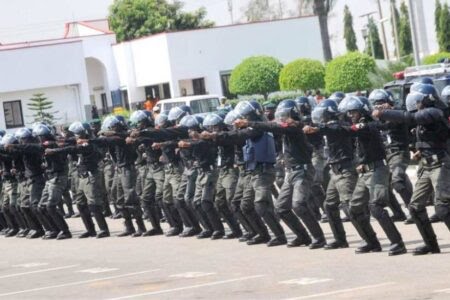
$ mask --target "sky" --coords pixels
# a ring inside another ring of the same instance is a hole
[[[104,18],[108,15],[108,7],[114,0],[0,0],[0,43],[5,43],[62,37],[64,30],[64,22]],[[364,49],[364,43],[361,31],[367,22],[366,18],[359,18],[360,15],[377,10],[377,0],[337,0],[329,18],[329,27],[333,56],[345,53],[345,42],[343,38],[343,12],[345,4],[349,6],[354,18],[354,27],[357,37],[360,50]],[[216,25],[226,25],[232,23],[226,0],[184,0],[185,5],[184,9],[188,11],[204,6],[208,13],[207,18],[215,21]],[[434,30],[434,0],[422,0],[425,6],[424,13],[429,44],[431,52],[435,52],[437,48]],[[249,0],[233,0],[233,15],[235,22],[245,22],[244,11]],[[295,10],[295,0],[270,0],[274,6],[281,2],[284,12]],[[390,52],[394,52],[393,40],[391,32],[390,22],[385,22],[385,28],[388,47]],[[380,0],[385,18],[389,16],[389,0]],[[440,0],[446,2],[450,4],[450,0]],[[375,19],[379,19],[378,15],[374,15]],[[301,38],[301,33],[296,37]],[[398,4],[402,0],[397,0]]]

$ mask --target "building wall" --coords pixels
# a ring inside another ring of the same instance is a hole
[[[49,87],[64,87],[71,91],[75,85],[77,88],[77,96],[79,108],[72,111],[82,111],[82,107],[89,104],[89,97],[83,45],[81,41],[72,42],[45,45],[0,51],[0,88],[1,94],[27,90],[35,90],[46,89]],[[62,102],[62,112],[73,107]],[[55,100],[60,99],[66,97],[55,97]],[[81,117],[86,117],[82,112]],[[69,117],[73,113],[68,113]],[[69,100],[74,98],[68,97]]]
[[[204,30],[196,30],[179,32],[167,34],[168,47],[170,55],[170,59],[174,96],[179,96],[181,91],[177,84],[181,80],[204,77],[207,92],[214,94],[222,94],[219,72],[233,69],[237,65],[245,58],[256,55],[269,55],[277,58],[284,64],[298,58],[309,58],[323,60],[323,55],[318,17],[308,17],[306,18],[297,18],[279,21],[254,23],[245,25],[221,27]]]
[[[83,114],[81,110],[79,91],[79,85],[69,86],[65,85],[63,86],[51,87],[3,93],[0,93],[0,128],[6,128],[4,106],[4,102],[19,100],[21,101],[22,113],[25,127],[32,124],[33,120],[32,116],[33,112],[28,109],[27,103],[30,103],[29,99],[33,97],[33,94],[40,93],[44,93],[47,98],[53,102],[53,107],[51,111],[55,112],[56,123],[61,124],[71,123],[72,122],[83,119]],[[17,129],[8,129],[9,132],[13,132]]]

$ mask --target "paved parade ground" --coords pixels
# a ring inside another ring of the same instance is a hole
[[[233,240],[221,240],[215,241],[163,236],[134,238],[76,239],[83,229],[81,219],[70,219],[69,224],[75,237],[70,240],[57,241],[31,240],[0,237],[2,254],[0,260],[0,298],[7,299],[384,299],[450,299],[450,234],[443,223],[434,224],[443,254],[414,257],[410,253],[396,257],[388,257],[387,252],[359,255],[354,255],[354,248],[359,244],[359,238],[350,223],[345,223],[351,248],[330,251],[301,248],[288,248],[284,246],[269,248],[264,245],[248,246]],[[420,244],[421,240],[415,226],[397,223],[409,250]],[[108,220],[113,234],[122,230],[121,220]],[[389,243],[383,235],[378,234],[385,251]],[[323,224],[327,239],[331,237],[329,225]],[[373,222],[377,233],[383,231]]]

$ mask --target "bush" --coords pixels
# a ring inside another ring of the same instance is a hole
[[[394,73],[402,71],[409,66],[408,64],[401,61],[399,62],[388,62],[386,66],[387,67],[382,68],[377,66],[374,72],[369,74],[369,79],[372,84],[371,88],[381,88],[383,87],[385,83],[392,81],[395,79],[393,76]]]
[[[270,92],[279,91],[279,75],[283,65],[275,58],[267,56],[254,56],[244,60],[232,71],[229,83],[230,91],[231,93],[239,95],[246,95],[261,94],[267,96]]]
[[[450,52],[439,52],[441,53],[432,54],[434,55],[425,56],[422,61],[422,64],[426,65],[435,64],[439,63],[439,61],[446,58],[450,59]]]
[[[353,92],[359,90],[364,90],[370,88],[372,85],[369,79],[369,73],[374,72],[375,68],[375,62],[373,58],[365,54],[357,52],[351,52],[335,58],[326,65],[325,78],[325,87],[327,92],[331,93],[336,91],[349,92]]]
[[[306,59],[298,59],[288,64],[281,70],[280,75],[280,86],[281,90],[299,90],[318,89],[324,87],[324,83],[325,69],[323,65],[320,61],[316,60]]]

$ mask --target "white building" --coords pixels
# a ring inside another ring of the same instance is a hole
[[[100,113],[110,112],[112,107],[121,106],[129,107],[143,101],[149,96],[161,99],[186,95],[215,94],[229,96],[228,81],[231,70],[245,58],[254,55],[267,55],[277,57],[283,64],[301,57],[323,60],[318,17],[306,17],[273,21],[158,34],[123,43],[116,44],[115,35],[109,31],[106,20],[67,23],[64,37],[59,39],[0,45],[0,110],[0,128],[11,129],[28,125],[32,122],[31,113],[27,105],[33,94],[42,93],[54,103],[55,116],[59,119],[59,123],[66,123],[82,119],[91,119],[91,105],[96,105]]]
[[[319,25],[317,17],[304,17],[273,21],[234,25],[203,29],[158,34],[119,44],[113,46],[114,55],[119,74],[121,89],[128,92],[128,98],[131,103],[142,101],[149,95],[161,99],[186,95],[213,94],[229,96],[228,81],[232,69],[244,59],[254,55],[269,55],[277,58],[284,64],[301,57],[323,60],[323,56]]]

